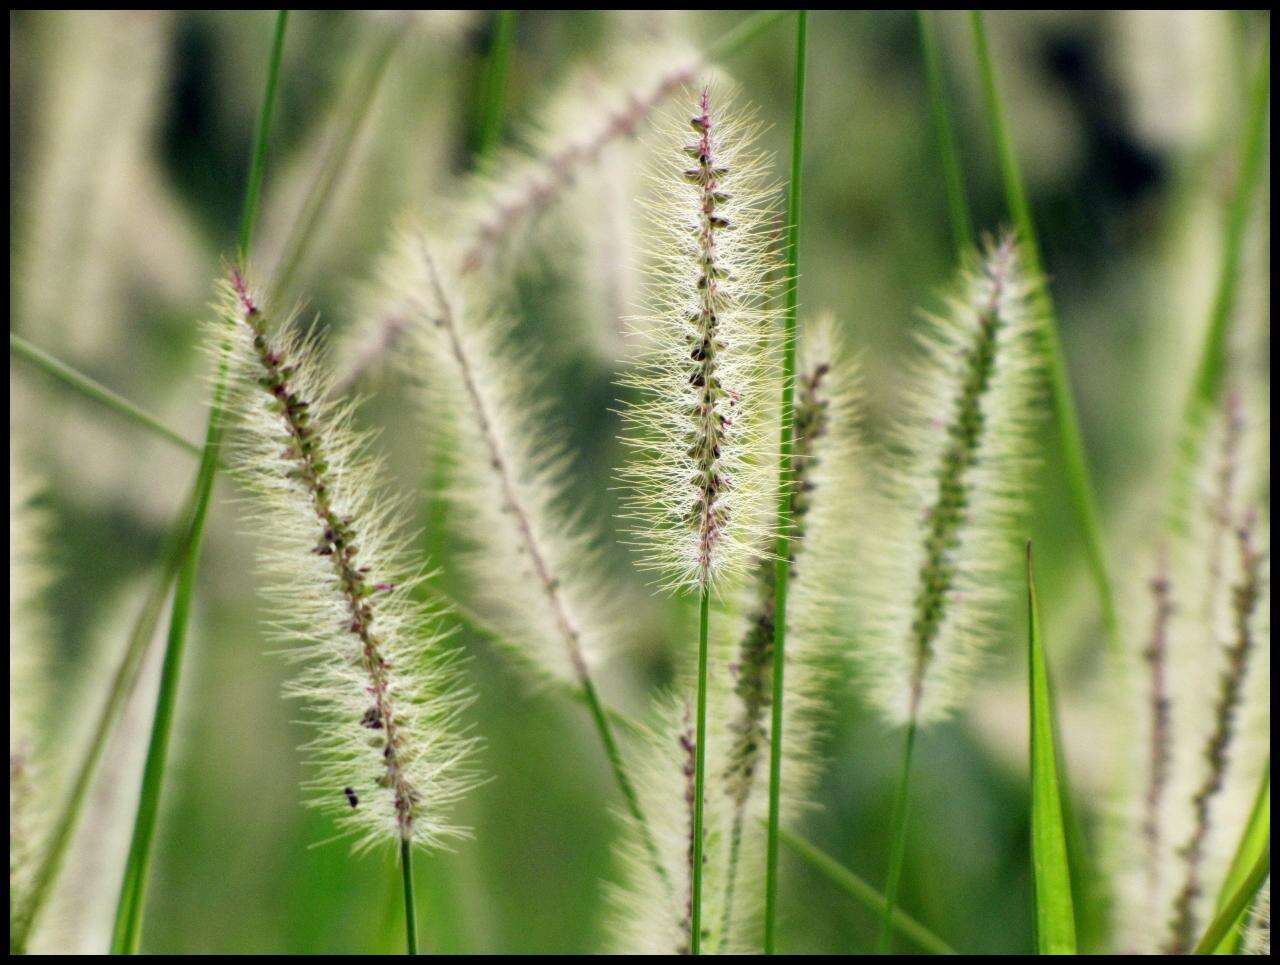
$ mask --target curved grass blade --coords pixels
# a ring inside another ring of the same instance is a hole
[[[1245,879],[1249,870],[1269,845],[1270,811],[1270,764],[1268,760],[1249,820],[1233,858],[1218,899],[1218,910],[1223,907]],[[1244,916],[1242,912],[1214,950],[1214,954],[1238,954],[1240,949]]]
[[[119,899],[111,947],[112,954],[132,954],[139,951],[148,866],[159,810],[159,804],[194,588],[198,572],[202,536],[218,464],[222,429],[221,415],[226,389],[226,359],[224,354],[215,383],[202,458],[193,490],[193,512],[176,585],[158,695],[136,818]],[[280,10],[277,15],[265,94],[255,136],[255,146],[245,198],[238,248],[241,261],[248,260],[274,107],[288,11]]]
[[[1074,396],[1062,351],[1055,312],[1047,284],[1037,288],[1042,304],[1042,348],[1051,386],[1054,417],[1063,455],[1065,476],[1084,541],[1089,567],[1097,588],[1103,623],[1111,649],[1117,648],[1117,622],[1112,589],[1090,469],[1085,451]],[[999,159],[1009,213],[1014,222],[1028,268],[1034,277],[1044,278],[1036,236],[1016,154],[1005,116],[987,40],[982,11],[971,11],[971,24],[982,84],[985,105]]]
[[[161,420],[73,367],[11,332],[10,337],[11,353],[27,361],[47,375],[171,443],[193,455],[200,455],[201,448],[164,424]]]
[[[1270,871],[1269,825],[1268,826],[1263,850],[1254,861],[1245,877],[1218,910],[1194,950],[1194,954],[1212,954],[1248,908]]]
[[[1057,739],[1048,664],[1045,652],[1033,571],[1031,546],[1027,544],[1027,574],[1029,630],[1031,816],[1031,827],[1037,951],[1041,954],[1075,954],[1077,950],[1075,919],[1058,762]]]
[[[887,898],[871,885],[828,854],[815,846],[799,835],[783,827],[780,831],[780,838],[793,852],[857,902],[879,915],[883,914],[888,906]],[[927,928],[901,909],[895,908],[890,919],[892,927],[902,936],[914,942],[919,948],[936,955],[955,955],[957,951]]]

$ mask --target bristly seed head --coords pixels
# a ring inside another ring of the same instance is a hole
[[[776,371],[770,341],[774,313],[769,304],[778,282],[770,273],[775,263],[768,235],[772,192],[764,181],[762,160],[749,151],[754,125],[734,117],[731,109],[713,108],[711,91],[704,87],[689,125],[694,136],[667,133],[674,155],[650,175],[657,197],[650,203],[654,284],[649,295],[650,315],[635,330],[648,344],[635,372],[626,377],[627,384],[645,397],[625,410],[626,442],[634,451],[633,461],[622,473],[631,492],[628,505],[645,566],[661,571],[668,587],[704,587],[741,570],[758,554],[759,536],[768,516],[768,445],[765,417]]]
[[[351,405],[329,401],[326,368],[312,339],[287,323],[282,332],[270,332],[265,314],[242,275],[233,269],[213,344],[229,346],[233,390],[227,408],[242,428],[232,452],[233,467],[251,494],[254,530],[265,538],[260,554],[279,635],[291,643],[290,654],[302,667],[287,693],[305,699],[316,733],[308,748],[316,758],[317,776],[311,783],[319,805],[333,810],[340,825],[358,835],[361,847],[391,838],[431,845],[460,832],[446,822],[445,809],[474,782],[463,763],[472,742],[458,732],[456,717],[469,698],[457,685],[441,633],[421,630],[435,622],[409,595],[419,579],[401,563],[400,539],[387,526],[396,508],[377,485],[378,463],[366,455],[370,438],[351,429]]]

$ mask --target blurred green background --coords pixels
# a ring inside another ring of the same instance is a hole
[[[1252,57],[1270,22],[1264,13],[1149,12],[993,13],[987,21],[1037,221],[1120,589],[1139,586],[1174,429],[1212,292]],[[207,370],[197,326],[234,237],[273,24],[271,13],[10,13],[11,329],[152,411],[193,440],[204,426]],[[278,697],[285,668],[267,649],[232,484],[220,480],[207,539],[145,921],[144,949],[153,952],[353,952],[398,949],[402,929],[392,854],[350,858],[323,819],[300,806],[296,712]],[[414,15],[296,12],[289,24],[255,260],[273,265],[342,120],[336,112],[391,32],[403,33],[292,288],[326,327],[340,333],[403,211],[439,212],[473,164],[493,13],[436,11]],[[816,12],[811,17],[801,313],[832,309],[863,358],[870,433],[883,422],[920,307],[935,307],[953,256],[913,14]],[[489,780],[460,809],[475,838],[417,863],[425,949],[464,952],[587,952],[603,945],[604,882],[615,880],[616,792],[583,708],[534,688],[489,639],[463,636],[479,698],[471,711]],[[157,567],[164,536],[191,482],[194,459],[64,390],[16,358],[11,361],[11,429],[48,481],[54,528],[57,726],[70,759]],[[926,733],[919,750],[902,905],[958,949],[996,953],[1031,949],[1022,636],[1011,631],[964,716]],[[634,272],[590,240],[596,211],[630,225],[636,148],[625,147],[560,206],[518,261],[514,333],[540,361],[550,405],[574,456],[573,494],[610,528],[609,474],[620,458],[613,405],[622,352],[616,326],[634,293]],[[1095,831],[1111,788],[1099,619],[1051,435],[1046,432],[1032,524],[1074,787]],[[645,40],[708,43],[743,15],[715,13],[519,13],[503,137],[517,147],[570,74],[594,66],[613,83],[610,64]],[[114,740],[38,948],[102,951],[115,903],[156,682],[153,665]],[[873,882],[884,879],[899,738],[839,686],[809,838]],[[649,592],[618,546],[615,567],[635,602],[631,640],[605,665],[605,688],[616,703],[639,713],[692,635],[687,612]],[[994,232],[1007,219],[963,13],[937,17],[971,203],[980,227]],[[794,952],[869,951],[876,921],[789,855],[783,865],[781,949]],[[768,124],[766,147],[787,157],[794,31],[785,19],[721,65]],[[1269,189],[1263,189],[1249,238],[1233,348],[1269,378]],[[414,491],[430,471],[423,436],[390,374],[366,388],[400,487]]]

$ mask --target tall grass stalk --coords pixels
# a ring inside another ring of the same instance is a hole
[[[780,840],[798,856],[853,899],[877,914],[883,914],[888,906],[885,897],[871,885],[828,854],[815,846],[800,835],[784,827],[779,832]],[[935,955],[956,955],[956,950],[925,926],[899,908],[894,908],[891,918],[892,927],[902,936],[909,939],[922,949]]]
[[[389,66],[408,29],[404,22],[381,27],[383,34],[372,39],[367,57],[357,73],[344,99],[337,107],[338,124],[333,141],[323,157],[297,217],[294,221],[271,279],[267,297],[268,304],[287,304],[293,300],[293,281],[299,269],[305,262],[319,227],[368,121],[375,115],[374,104]]]
[[[938,45],[934,20],[937,12],[917,9],[916,13],[931,117],[945,185],[949,220],[958,259],[962,262],[976,247],[961,165],[945,78]]]
[[[1050,381],[1052,406],[1064,463],[1065,478],[1083,538],[1090,569],[1098,594],[1103,626],[1113,651],[1118,645],[1118,630],[1113,591],[1094,489],[1070,379],[1063,355],[1053,303],[1046,281],[1038,291],[1041,351]],[[985,106],[1000,165],[1007,204],[1029,272],[1035,277],[1044,278],[1037,239],[1013,140],[1008,126],[987,39],[983,11],[971,11],[971,23]]]
[[[777,371],[772,353],[776,254],[771,245],[772,190],[765,161],[752,147],[757,124],[704,87],[692,117],[670,120],[663,137],[664,154],[651,170],[650,247],[654,264],[648,301],[649,315],[635,331],[646,343],[642,356],[624,381],[642,396],[623,411],[624,442],[634,453],[620,475],[628,490],[626,505],[642,567],[657,572],[664,588],[696,592],[699,611],[695,788],[691,879],[690,949],[698,954],[702,941],[702,877],[710,598],[713,591],[742,575],[761,555],[761,539],[773,529],[768,424]]]
[[[177,576],[168,637],[135,825],[121,888],[111,948],[114,954],[133,954],[139,950],[148,866],[157,817],[190,611],[199,564],[201,540],[219,459],[222,408],[226,392],[226,358],[219,363],[201,461],[193,492],[193,506],[189,535]],[[277,15],[262,108],[259,116],[238,241],[238,253],[243,263],[249,256],[264,170],[288,14],[282,9]]]
[[[783,747],[783,712],[788,590],[791,560],[792,493],[797,322],[805,92],[807,10],[797,11],[791,169],[787,213],[787,285],[783,321],[782,395],[780,412],[779,483],[775,553],[775,636],[773,654],[772,702],[764,939],[764,954],[773,954],[776,944],[782,751]]]

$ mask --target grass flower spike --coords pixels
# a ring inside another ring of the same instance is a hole
[[[772,511],[770,411],[776,372],[770,336],[774,319],[775,263],[768,226],[773,209],[764,160],[750,149],[755,124],[727,109],[704,87],[691,118],[666,133],[667,154],[650,174],[656,191],[650,208],[653,263],[650,313],[637,330],[646,346],[627,383],[641,398],[624,410],[625,442],[634,452],[622,474],[642,566],[656,572],[665,588],[697,591],[699,612],[690,952],[699,953],[704,933],[702,904],[704,867],[710,594],[761,557]]]
[[[649,175],[655,190],[650,205],[650,251],[653,261],[648,315],[635,328],[645,347],[636,368],[625,381],[642,399],[624,411],[626,441],[636,456],[622,473],[643,565],[658,572],[667,588],[701,590],[742,572],[760,556],[761,534],[768,529],[771,510],[771,412],[777,368],[770,344],[776,313],[771,304],[778,287],[771,235],[774,202],[765,159],[750,149],[757,125],[723,105],[713,107],[711,91],[703,91],[684,135],[668,131],[669,152]]]
[[[309,786],[314,798],[362,848],[388,842],[434,845],[461,832],[449,821],[447,808],[474,783],[465,763],[471,741],[459,732],[457,718],[468,697],[460,690],[434,616],[413,602],[410,595],[420,576],[404,564],[404,541],[392,528],[398,507],[377,484],[378,462],[367,455],[368,438],[351,427],[351,405],[328,400],[326,369],[312,337],[287,324],[282,332],[270,333],[264,312],[237,271],[225,289],[215,341],[229,343],[235,387],[231,409],[243,430],[233,458],[238,475],[252,494],[250,525],[262,540],[263,591],[270,602],[275,630],[300,668],[287,691],[305,702],[315,738],[306,746],[316,766]]]
[[[1015,584],[1000,578],[1018,562],[1012,524],[1022,510],[1035,387],[1035,328],[1031,298],[1035,281],[1027,276],[1014,240],[1009,236],[988,248],[976,270],[966,270],[944,316],[934,316],[920,338],[925,358],[916,371],[915,390],[904,401],[909,411],[889,449],[890,473],[875,511],[886,523],[868,531],[884,534],[870,550],[878,565],[862,569],[866,630],[854,656],[869,683],[872,700],[891,722],[925,724],[945,716],[961,702],[1003,605],[1010,599]]]

